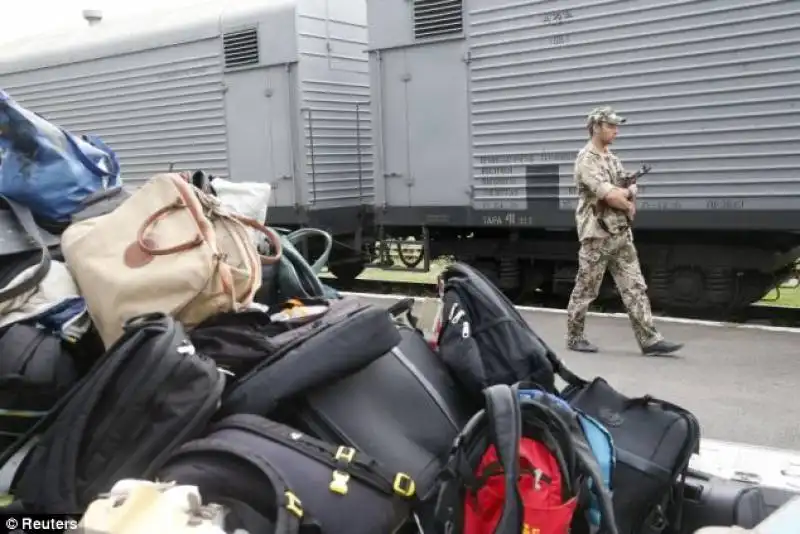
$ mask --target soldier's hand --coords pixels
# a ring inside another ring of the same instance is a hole
[[[607,204],[613,208],[626,212],[629,210],[630,202],[628,199],[628,190],[626,189],[615,187],[603,199]]]
[[[630,204],[628,211],[627,210],[628,217],[631,221],[635,218],[636,212],[636,206],[635,202],[631,201]]]

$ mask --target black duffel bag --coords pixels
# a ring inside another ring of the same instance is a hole
[[[289,405],[287,410],[281,414],[291,425],[327,441],[349,445],[375,458],[392,471],[409,473],[416,483],[417,492],[421,501],[429,501],[438,489],[438,477],[446,461],[454,439],[478,407],[473,405],[419,331],[406,325],[398,325],[401,340],[398,345],[361,370],[334,382],[308,391]]]
[[[589,383],[568,372],[560,373],[570,384],[562,393],[569,403],[602,423],[612,435],[617,459],[612,479],[614,510],[620,534],[658,534],[668,526],[676,531],[680,528],[683,499],[683,484],[692,454],[699,452],[700,432],[699,423],[693,414],[677,405],[649,396],[630,398],[617,391],[602,378],[596,378]]]
[[[213,336],[205,335],[201,341],[196,332],[191,335],[199,350],[220,362],[225,361],[230,366],[235,364],[242,372],[236,373],[236,380],[226,393],[219,416],[248,413],[267,417],[283,403],[294,397],[350,374],[367,365],[399,342],[400,338],[389,313],[384,309],[350,297],[338,300],[302,300],[312,305],[327,303],[328,309],[323,314],[306,319],[279,334],[265,335],[269,324],[251,318],[248,328],[237,331],[229,326],[227,335],[218,334],[214,343]]]
[[[306,435],[292,428],[258,416],[242,414],[228,417],[213,425],[205,437],[180,449],[156,475],[162,480],[197,485],[206,500],[230,505],[232,511],[226,529],[241,527],[253,532],[272,532],[266,526],[276,507],[271,500],[262,497],[275,491],[265,484],[273,484],[256,469],[247,474],[240,470],[230,470],[230,461],[238,458],[241,465],[266,462],[279,472],[285,485],[299,500],[303,513],[303,522],[315,525],[322,534],[371,534],[396,532],[409,519],[414,490],[413,480],[401,473],[389,473],[375,460],[352,448],[330,444]],[[242,509],[259,514],[236,516]]]

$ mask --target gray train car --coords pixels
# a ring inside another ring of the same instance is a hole
[[[446,254],[477,263],[510,293],[533,289],[565,296],[571,291],[577,265],[573,163],[578,150],[588,141],[584,118],[594,106],[608,104],[628,118],[613,148],[630,171],[647,162],[654,170],[641,180],[635,235],[653,303],[660,308],[736,311],[756,300],[790,273],[800,251],[800,2],[773,0],[417,0],[410,2],[367,1],[375,154],[376,220],[387,236],[425,238],[432,255]]]
[[[346,0],[299,0],[248,2],[207,2],[195,7],[119,22],[109,20],[66,34],[37,36],[4,46],[0,56],[0,86],[22,104],[72,132],[97,134],[119,154],[125,183],[133,187],[157,173],[169,170],[198,169],[236,181],[270,182],[274,188],[268,215],[269,224],[288,227],[311,226],[326,228],[335,234],[337,242],[330,269],[347,277],[360,267],[364,228],[370,228],[369,218],[374,197],[366,40],[366,5]]]

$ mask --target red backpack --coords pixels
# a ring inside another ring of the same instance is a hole
[[[548,447],[536,439],[522,438],[519,445],[519,471],[518,486],[523,508],[523,534],[568,534],[577,505],[577,497],[571,496],[558,460]],[[490,534],[494,532],[501,516],[506,499],[505,486],[505,473],[497,455],[496,448],[491,444],[481,459],[477,472],[477,491],[473,489],[467,491],[464,504],[464,525],[463,534]]]
[[[584,477],[580,476],[578,461],[569,431],[552,411],[541,405],[527,402],[521,405],[515,391],[509,386],[500,384],[484,389],[486,408],[477,413],[464,428],[456,440],[444,474],[435,516],[445,531],[460,534],[567,534],[579,524],[584,514],[577,514],[579,497],[586,489]]]

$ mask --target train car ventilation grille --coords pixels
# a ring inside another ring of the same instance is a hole
[[[258,35],[257,28],[243,30],[226,33],[223,38],[225,69],[236,68],[251,65],[259,64]]]
[[[462,0],[414,0],[414,24],[415,38],[420,39],[457,34],[462,32],[463,26],[463,13]]]

